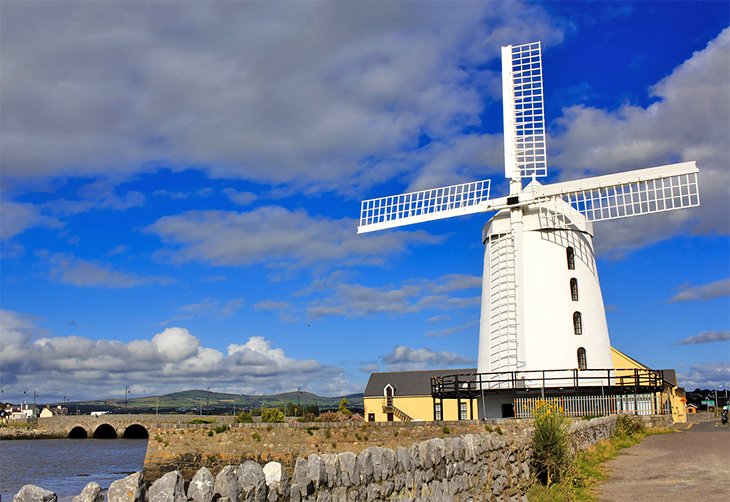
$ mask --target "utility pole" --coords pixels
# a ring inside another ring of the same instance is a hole
[[[209,401],[210,399],[210,387],[208,387],[207,390],[207,397],[206,406],[206,410],[209,411],[210,407]]]
[[[297,387],[298,396],[297,407],[297,413],[299,414],[294,414],[298,416],[303,416],[303,413],[301,413],[300,402],[300,398],[301,392],[300,387]]]
[[[127,386],[125,386],[125,414],[128,414],[128,401],[129,387]]]
[[[156,396],[156,415],[159,415],[159,396]]]

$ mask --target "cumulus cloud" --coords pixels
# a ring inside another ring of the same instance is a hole
[[[82,259],[66,253],[59,253],[49,254],[39,251],[38,255],[47,259],[50,267],[50,277],[54,280],[64,284],[80,287],[127,288],[143,285],[166,285],[173,282],[171,278],[154,275],[138,275],[125,273],[115,270],[109,265]]]
[[[440,242],[443,238],[434,236],[422,231],[394,231],[380,234],[359,236],[355,234],[356,222],[350,219],[332,219],[311,215],[303,210],[292,210],[279,206],[265,206],[246,212],[212,211],[190,211],[182,214],[162,217],[147,228],[146,232],[159,236],[162,241],[172,246],[167,252],[172,262],[204,261],[215,265],[244,265],[258,263],[310,264],[323,261],[351,264],[378,263],[386,256],[403,251],[410,244],[431,244]]]
[[[682,345],[701,344],[726,341],[730,341],[730,331],[711,331],[709,332],[703,332],[679,341],[675,344]]]
[[[124,174],[152,168],[159,159],[179,166],[200,165],[216,177],[235,177],[277,184],[337,188],[371,184],[398,174],[378,167],[379,160],[398,156],[401,149],[415,149],[422,133],[434,139],[447,139],[469,125],[478,125],[483,103],[476,86],[498,97],[498,76],[483,68],[498,56],[500,44],[539,39],[550,45],[562,40],[562,31],[540,6],[527,2],[392,3],[360,4],[329,2],[316,5],[272,3],[261,4],[160,2],[127,4],[71,1],[59,5],[43,2],[15,2],[4,6],[0,33],[3,48],[2,101],[4,118],[0,135],[3,176],[23,178],[64,175]]]
[[[603,174],[692,160],[697,161],[700,172],[701,207],[656,215],[637,217],[602,223],[597,233],[596,246],[600,252],[617,252],[638,248],[680,233],[730,233],[730,179],[726,162],[730,155],[730,136],[726,133],[730,127],[730,27],[724,31],[703,50],[697,52],[665,78],[649,89],[650,96],[657,100],[646,108],[626,103],[617,110],[604,110],[581,105],[565,108],[562,117],[555,121],[555,133],[549,145],[552,165],[560,167],[561,178],[571,179],[588,175]]]
[[[287,356],[283,349],[274,346],[271,341],[259,336],[252,336],[242,342],[229,344],[225,352],[201,345],[200,340],[183,327],[169,327],[149,338],[124,342],[106,339],[94,339],[78,336],[48,336],[37,329],[33,321],[12,311],[2,310],[0,314],[0,370],[5,384],[13,384],[5,392],[32,387],[45,397],[67,395],[77,389],[83,389],[84,398],[113,396],[126,385],[131,385],[135,393],[167,392],[209,386],[222,390],[243,393],[281,392],[290,390],[298,385],[318,391],[349,391],[353,388],[340,369],[324,365],[313,359],[298,360]],[[334,390],[331,381],[337,381],[342,387]]]
[[[312,301],[306,309],[311,317],[337,316],[356,317],[378,314],[399,314],[419,312],[430,309],[450,310],[477,307],[480,303],[480,295],[460,296],[452,293],[467,291],[481,287],[481,277],[459,274],[448,274],[434,280],[422,280],[410,282],[399,287],[388,286],[382,287],[371,287],[358,284],[337,283],[329,295]]]
[[[730,364],[726,362],[708,362],[704,364],[693,365],[686,369],[677,369],[678,378],[684,388],[688,389],[703,388],[721,388],[730,382]]]
[[[427,348],[423,348],[417,349],[401,345],[398,345],[388,354],[382,358],[383,362],[386,366],[388,371],[407,371],[437,368],[447,368],[456,366],[473,365],[475,361],[451,352],[445,351],[437,351]]]
[[[683,286],[678,293],[669,299],[669,303],[692,301],[705,301],[727,296],[730,296],[730,278],[726,278],[718,281],[698,286]]]
[[[4,200],[0,200],[0,239],[9,239],[26,231],[27,229],[39,226],[57,227],[61,225],[59,221],[44,214],[38,206],[27,203],[18,203]]]

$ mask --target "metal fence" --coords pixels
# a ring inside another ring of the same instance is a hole
[[[515,418],[531,418],[538,402],[545,402],[562,410],[564,414],[571,417],[600,416],[619,414],[650,415],[671,414],[670,409],[659,395],[654,393],[642,394],[615,395],[601,396],[564,396],[541,398],[514,398],[514,405]]]

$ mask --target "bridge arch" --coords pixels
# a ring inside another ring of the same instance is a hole
[[[99,439],[117,439],[117,433],[113,426],[106,423],[100,425],[94,430],[93,437]]]
[[[86,439],[88,436],[88,432],[83,426],[78,425],[69,430],[68,438],[75,439]]]
[[[125,428],[122,437],[126,439],[149,439],[149,434],[147,428],[140,424],[131,424]]]

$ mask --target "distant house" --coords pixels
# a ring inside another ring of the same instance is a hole
[[[475,373],[475,368],[462,369],[372,373],[364,393],[364,406],[365,420],[369,422],[404,421],[478,420],[477,399],[451,400],[434,400],[431,394],[431,378],[450,374]]]
[[[690,403],[685,406],[685,410],[687,414],[696,414],[698,410],[697,406],[693,404]]]
[[[68,409],[58,405],[55,407],[46,406],[40,413],[40,418],[48,418],[59,415],[68,415]]]

